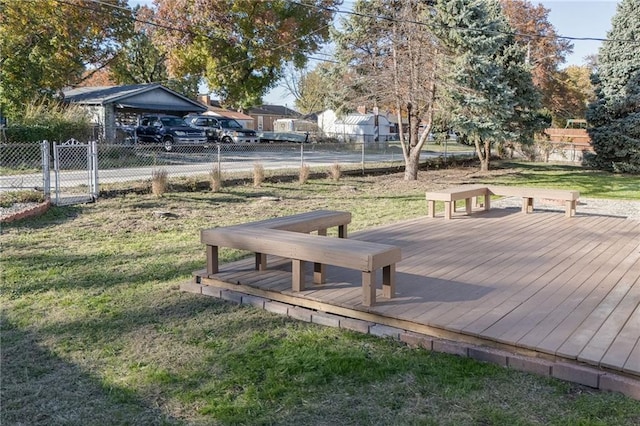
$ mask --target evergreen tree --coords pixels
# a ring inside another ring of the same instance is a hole
[[[605,41],[600,49],[598,67],[593,79],[596,90],[596,99],[589,107],[586,117],[592,126],[589,130],[596,156],[587,157],[589,162],[595,167],[611,171],[631,173],[640,173],[640,0],[623,0],[618,6],[618,10],[612,21],[612,28],[607,37],[611,41]]]
[[[452,119],[454,126],[473,142],[483,170],[488,170],[492,145],[508,141],[531,142],[533,133],[544,128],[544,121],[536,112],[540,107],[540,95],[533,85],[531,74],[526,65],[524,48],[517,44],[497,1],[463,0],[439,0],[437,4],[438,18],[441,23],[440,38],[449,51],[451,62],[449,66],[451,85],[449,93],[453,104]]]

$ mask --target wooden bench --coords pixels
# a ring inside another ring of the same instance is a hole
[[[435,201],[443,201],[445,205],[444,215],[445,219],[451,219],[452,215],[455,211],[455,201],[464,199],[466,214],[471,214],[472,210],[472,198],[484,197],[483,205],[485,210],[489,210],[491,195],[519,197],[523,198],[522,205],[522,213],[533,213],[534,203],[534,199],[548,199],[562,201],[565,205],[565,216],[570,217],[575,216],[577,201],[579,198],[579,191],[573,190],[567,190],[489,185],[464,185],[435,191],[426,192],[426,196],[428,207],[428,217],[435,217]]]
[[[322,284],[326,279],[326,264],[362,271],[363,302],[364,306],[374,306],[376,297],[376,285],[375,274],[378,269],[382,269],[383,285],[383,296],[389,298],[395,296],[395,264],[401,260],[401,252],[399,247],[389,245],[342,238],[329,238],[323,235],[311,235],[306,232],[314,227],[310,224],[304,225],[300,215],[293,219],[279,218],[233,226],[207,229],[201,231],[201,242],[206,245],[207,267],[207,275],[216,274],[219,270],[218,247],[227,247],[256,252],[256,270],[266,270],[266,254],[292,259],[292,291],[301,291],[305,289],[305,276],[304,272],[305,262],[313,262],[313,283]],[[323,221],[318,219],[322,214],[315,216],[316,224],[336,223],[339,216],[326,213],[326,217],[333,217],[334,222],[328,219]],[[278,228],[270,228],[265,226],[275,226]]]
[[[351,213],[343,211],[321,210],[317,210],[308,212],[247,223],[234,226],[248,226],[262,228],[284,230],[295,232],[307,233],[316,232],[320,235],[326,235],[328,229],[334,227],[338,227],[338,236],[341,238],[347,238],[347,226],[351,221]]]
[[[522,213],[533,213],[534,203],[534,198],[543,199],[556,200],[564,202],[565,208],[565,217],[573,217],[576,213],[576,205],[580,195],[579,191],[573,190],[549,189],[540,188],[503,186],[489,185],[488,188],[491,194],[496,195],[503,196],[522,197]]]
[[[445,206],[444,213],[445,219],[451,219],[452,215],[455,211],[455,205],[458,200],[465,200],[465,206],[466,214],[471,214],[472,208],[472,198],[483,197],[483,202],[484,210],[490,209],[490,194],[486,186],[482,185],[463,185],[461,186],[444,189],[436,191],[426,192],[426,198],[428,206],[428,217],[435,218],[435,201],[443,201]]]

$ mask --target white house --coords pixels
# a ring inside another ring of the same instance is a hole
[[[369,113],[351,113],[343,117],[337,116],[333,110],[326,110],[318,115],[318,126],[327,137],[334,137],[340,140],[347,141],[365,142],[386,141],[390,140],[392,135],[391,130],[391,124],[385,115],[377,115],[377,127],[376,124],[376,115]]]

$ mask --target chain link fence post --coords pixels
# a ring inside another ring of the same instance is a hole
[[[364,176],[365,172],[365,144],[363,141],[361,151],[361,163],[362,173]]]
[[[41,142],[41,163],[42,167],[43,187],[43,194],[46,199],[50,198],[51,187],[50,168],[50,156],[49,143],[46,139]]]
[[[301,170],[304,165],[304,144],[301,144],[300,147],[300,169],[301,167]]]
[[[89,163],[90,165],[90,173],[91,179],[90,194],[93,200],[94,201],[98,199],[99,193],[98,168],[98,156],[97,143],[95,140],[90,142],[90,154],[91,158]]]
[[[217,150],[217,171],[218,177],[217,175],[218,180],[221,180],[222,173],[221,166],[221,147],[220,143],[218,143],[216,144]]]

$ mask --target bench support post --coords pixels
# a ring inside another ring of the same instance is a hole
[[[326,281],[326,265],[325,265],[321,263],[314,263],[314,273],[313,282],[316,284],[324,284]]]
[[[465,201],[465,211],[467,215],[471,215],[472,211],[472,199],[470,198],[466,198]]]
[[[305,261],[294,259],[292,259],[292,290],[296,292],[305,290],[305,278],[304,271]]]
[[[207,274],[213,274],[218,273],[219,269],[218,262],[218,246],[207,245],[206,248],[207,270]]]
[[[390,299],[395,297],[395,263],[387,266],[383,267],[383,297]]]
[[[451,219],[453,210],[455,209],[455,201],[445,201],[444,204],[445,208],[444,209],[444,216],[445,220],[447,220]]]
[[[428,208],[427,216],[430,218],[435,218],[435,200],[429,200],[428,198],[427,202]]]
[[[263,253],[255,253],[255,269],[260,271],[264,271],[267,270],[267,255]]]
[[[346,224],[344,225],[339,225],[338,228],[338,237],[341,238],[347,238],[347,226]]]
[[[490,210],[490,202],[491,196],[489,191],[487,191],[484,196],[484,210],[486,211]]]
[[[565,211],[565,215],[566,217],[570,217],[575,216],[576,212],[576,201],[574,200],[570,200],[566,201]]]
[[[534,199],[531,197],[523,197],[522,212],[523,213],[527,214],[528,213],[532,213],[534,209]]]
[[[362,273],[363,304],[363,305],[369,307],[375,305],[376,294],[375,271],[370,272],[364,271]]]

